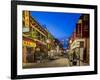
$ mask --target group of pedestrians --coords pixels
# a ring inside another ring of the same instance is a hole
[[[43,62],[43,61],[46,57],[46,52],[45,51],[40,49],[41,48],[37,48],[33,51],[29,51],[31,52],[27,54],[27,61],[28,63],[39,62]]]
[[[44,58],[45,52],[40,50],[40,48],[37,48],[35,54],[34,53],[34,58],[35,62],[42,62]]]

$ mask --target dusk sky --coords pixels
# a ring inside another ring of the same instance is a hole
[[[40,23],[40,25],[45,25],[49,32],[56,38],[60,40],[70,37],[72,34],[72,33],[74,30],[76,26],[76,24],[81,14],[75,13],[69,13],[55,12],[37,12],[33,11],[32,10],[31,15],[36,21]]]

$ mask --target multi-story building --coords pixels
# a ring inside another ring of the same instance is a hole
[[[22,24],[23,28],[22,27],[23,31],[23,34],[22,32],[23,36],[23,63],[26,63],[27,61],[27,55],[31,55],[32,57],[32,59],[29,59],[31,60],[27,62],[34,62],[34,53],[36,48],[40,48],[39,49],[46,52],[49,48],[50,49],[51,46],[52,48],[53,43],[51,43],[54,39],[54,37],[44,28],[31,16],[29,11],[23,11],[23,26]]]
[[[89,15],[87,14],[82,14],[76,25],[76,27],[69,41],[70,46],[70,50],[71,52],[75,51],[77,54],[78,55],[79,55],[80,60],[89,64],[89,47],[90,49],[89,44],[90,41],[89,38],[90,40],[89,35]]]

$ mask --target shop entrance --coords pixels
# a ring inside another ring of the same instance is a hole
[[[30,63],[34,61],[34,54],[31,52],[33,52],[33,48],[31,47],[26,47],[27,51],[26,55],[27,53],[26,59],[27,63]]]

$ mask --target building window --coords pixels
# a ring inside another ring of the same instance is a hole
[[[41,41],[45,42],[46,40],[45,41],[45,36],[41,35]]]
[[[38,32],[36,32],[36,36],[39,41],[40,39],[40,33]]]
[[[81,40],[80,45],[81,48],[84,47],[84,42],[82,41]]]

